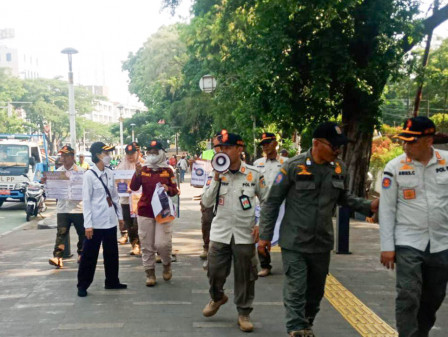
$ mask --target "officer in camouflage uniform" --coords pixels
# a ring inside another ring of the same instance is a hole
[[[268,197],[261,210],[259,252],[263,254],[265,250],[269,250],[275,224],[281,203],[286,199],[285,215],[281,224],[279,243],[282,249],[282,257],[285,276],[283,295],[286,312],[286,324],[288,335],[310,337],[314,336],[311,328],[323,297],[326,278],[329,270],[330,254],[334,244],[332,216],[336,205],[348,206],[357,211],[367,215],[378,208],[378,200],[373,202],[354,197],[348,193],[349,176],[344,163],[336,158],[341,152],[340,148],[347,143],[347,139],[335,123],[327,122],[322,124],[314,131],[312,148],[305,153],[292,158],[283,165],[275,180]]]

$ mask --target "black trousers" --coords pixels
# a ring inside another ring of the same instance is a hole
[[[119,269],[117,235],[117,226],[107,229],[94,229],[92,239],[84,241],[84,246],[78,271],[78,283],[77,287],[83,289],[88,289],[94,278],[101,242],[103,246],[103,254],[105,274],[106,277],[105,282],[105,286],[112,286],[119,283],[118,273]]]
[[[135,244],[136,244],[140,245],[138,233],[138,227],[137,218],[132,218],[130,212],[130,205],[128,204],[121,204],[123,216],[123,219],[125,223],[125,225],[122,231],[126,230],[128,231],[129,239],[130,242],[133,248]]]
[[[53,257],[62,258],[65,248],[65,244],[69,231],[71,224],[73,224],[77,232],[78,236],[77,251],[78,255],[81,255],[83,247],[83,243],[85,238],[84,222],[82,213],[57,213],[57,231],[55,245],[53,253]]]
[[[448,279],[448,250],[436,253],[429,253],[429,245],[425,252],[406,246],[396,246],[396,260],[397,274],[396,285],[397,289],[396,308],[396,320],[398,332],[400,337],[427,337],[436,320],[436,313],[443,301],[445,297]]]

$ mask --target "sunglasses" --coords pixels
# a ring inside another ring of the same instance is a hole
[[[317,139],[319,142],[324,144],[328,146],[334,151],[338,151],[341,147],[340,145],[332,145],[331,143],[322,141],[321,139]]]

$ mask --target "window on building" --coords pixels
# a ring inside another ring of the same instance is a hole
[[[11,62],[12,61],[12,57],[11,53],[6,53],[6,60],[7,62]]]

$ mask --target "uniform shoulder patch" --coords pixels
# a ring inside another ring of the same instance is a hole
[[[385,190],[386,189],[390,188],[392,182],[390,178],[386,177],[384,177],[382,182],[382,186]]]
[[[280,171],[277,175],[274,181],[275,186],[276,184],[280,184],[283,180],[285,176],[283,172],[284,171]]]

